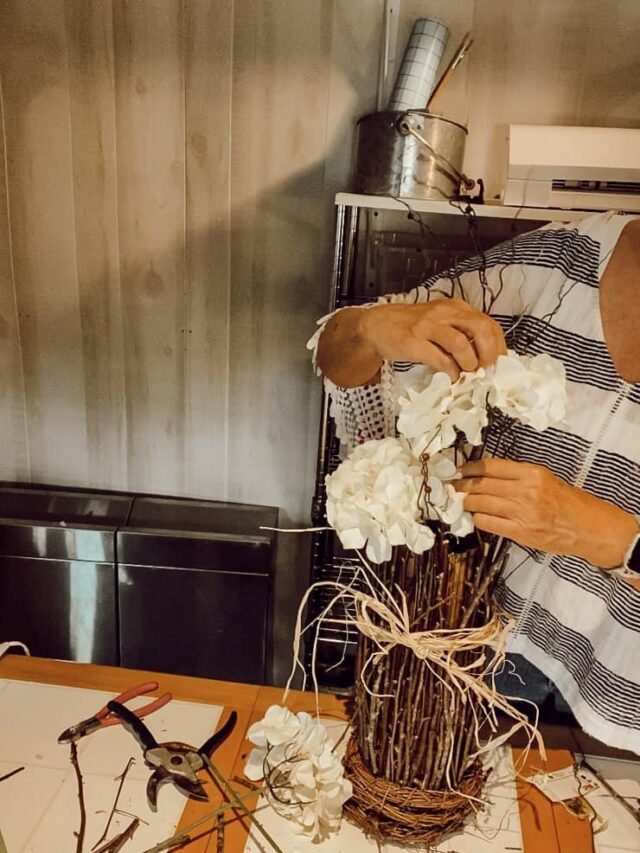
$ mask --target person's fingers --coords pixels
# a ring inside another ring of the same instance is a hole
[[[508,459],[490,458],[484,458],[484,459],[468,462],[461,466],[460,470],[464,478],[475,477],[480,477],[495,478],[509,480],[521,479],[525,475],[526,471],[524,466],[531,467],[526,463],[520,462]]]
[[[409,359],[412,361],[426,364],[434,370],[447,373],[453,382],[459,378],[460,370],[459,366],[455,359],[446,352],[439,345],[426,341],[419,341],[415,340],[407,349]]]
[[[469,372],[477,370],[479,366],[477,353],[472,343],[464,333],[450,326],[435,323],[429,331],[429,339],[451,355],[461,370]]]
[[[506,519],[515,520],[515,512],[518,506],[506,498],[483,494],[467,494],[464,500],[464,509],[474,514],[478,513]]]
[[[500,479],[493,477],[466,477],[452,482],[456,491],[469,494],[488,495],[492,495],[497,497],[512,498],[514,491],[514,485],[513,480]]]
[[[520,526],[513,521],[483,513],[476,513],[473,517],[474,523],[476,528],[487,533],[518,541],[518,536],[521,531]]]
[[[452,325],[463,332],[472,341],[478,357],[479,366],[486,367],[494,364],[499,356],[506,354],[507,349],[502,330],[498,323],[487,315],[473,309],[469,311],[461,311],[458,317],[452,320]]]

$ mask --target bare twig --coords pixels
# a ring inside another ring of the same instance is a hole
[[[127,841],[131,839],[140,825],[141,821],[139,818],[135,818],[124,831],[110,841],[100,847],[95,853],[118,853]]]
[[[24,766],[17,768],[10,772],[0,777],[0,783],[7,780],[11,778],[17,774],[25,770]]]
[[[135,760],[132,756],[128,761],[122,773],[118,778],[119,780],[119,784],[113,805],[103,833],[93,846],[92,850],[95,850],[106,839],[111,823],[116,812],[119,799],[126,777]]]
[[[205,766],[208,770],[216,783],[229,798],[236,807],[237,805],[270,845],[278,853],[285,853],[266,830],[260,821],[255,817],[252,811],[248,809],[246,805],[226,779],[214,765],[208,756],[202,756],[205,762]]]
[[[214,819],[223,814],[232,808],[231,803],[225,802],[222,806],[208,813],[184,827],[181,831],[166,839],[160,842],[152,848],[147,849],[144,853],[161,853],[187,841],[191,840],[189,834],[194,829],[209,821]],[[263,792],[264,787],[239,799],[243,802],[250,799]]]
[[[254,782],[248,779],[242,777],[236,774],[232,779],[233,782],[247,788],[252,791],[258,790],[261,786]]]
[[[72,741],[70,748],[70,759],[75,771],[78,784],[78,797],[80,812],[80,826],[78,831],[74,834],[77,840],[76,849],[76,853],[83,853],[83,847],[86,828],[86,811],[84,799],[83,783],[83,779],[78,760],[76,741]]]

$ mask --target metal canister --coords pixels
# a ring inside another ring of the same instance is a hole
[[[467,130],[462,124],[419,110],[404,111],[384,111],[364,116],[358,123],[357,161],[354,191],[362,193],[424,199],[447,199],[459,194],[462,184],[467,191],[475,185],[461,173]]]

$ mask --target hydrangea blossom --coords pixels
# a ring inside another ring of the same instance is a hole
[[[281,815],[293,821],[299,833],[318,841],[339,830],[344,803],[352,796],[352,785],[344,776],[344,767],[334,751],[325,727],[305,712],[294,714],[284,707],[270,706],[263,719],[250,727],[247,737],[255,746],[248,759],[244,774],[251,780],[265,779],[268,799],[273,808]]]
[[[416,457],[426,453],[431,455],[454,444],[458,433],[462,433],[469,444],[476,446],[482,444],[482,431],[488,425],[486,372],[483,368],[473,373],[465,373],[454,383],[446,373],[436,373],[426,388],[420,391],[409,389],[407,397],[399,399],[400,412],[398,420],[398,431],[407,438]]]
[[[495,366],[491,369],[488,402],[510,417],[537,430],[542,431],[564,419],[566,412],[566,380],[564,366],[560,361],[546,354],[541,354],[534,356],[519,356],[510,351],[508,356],[500,356]]]
[[[357,447],[327,480],[327,518],[346,549],[366,548],[366,555],[372,562],[379,563],[390,559],[393,546],[402,545],[419,554],[433,546],[436,536],[424,520],[445,522],[454,536],[465,536],[473,529],[472,516],[463,509],[464,495],[455,491],[452,482],[459,476],[452,448],[464,444],[467,450],[483,443],[490,407],[495,407],[509,417],[540,431],[563,421],[566,410],[566,384],[563,364],[547,355],[521,356],[511,351],[490,368],[464,373],[454,382],[444,373],[433,373],[424,389],[410,388],[399,402],[398,432],[401,436],[369,441]],[[426,481],[422,472],[426,463]]]
[[[406,545],[417,554],[431,548],[435,540],[433,531],[422,522],[418,501],[423,481],[421,465],[406,444],[395,438],[390,438],[369,441],[357,447],[326,481],[328,522],[336,530],[343,546],[348,549],[360,549],[366,547],[366,555],[371,562],[379,563],[390,559],[392,546]]]

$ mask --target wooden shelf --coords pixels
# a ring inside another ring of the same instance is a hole
[[[568,222],[582,219],[594,211],[522,207],[509,207],[493,200],[482,205],[471,205],[478,217],[513,219],[546,222],[555,221]],[[406,211],[407,207],[394,197],[348,193],[338,193],[335,198],[335,205],[341,205],[382,210]],[[456,205],[444,200],[405,199],[406,203],[417,213],[443,214],[461,216],[462,212]]]

